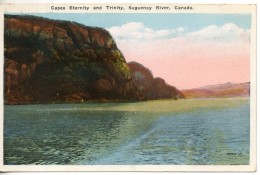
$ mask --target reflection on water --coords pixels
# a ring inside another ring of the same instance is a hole
[[[182,113],[155,113],[136,111],[116,111],[106,110],[106,106],[103,110],[79,110],[82,104],[73,104],[68,105],[43,105],[5,106],[4,134],[4,160],[5,164],[109,164],[249,164],[249,104],[242,104],[236,107],[208,111],[204,110]],[[86,104],[89,108],[92,104]],[[78,110],[66,110],[76,108]]]

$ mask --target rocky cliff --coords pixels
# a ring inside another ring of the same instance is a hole
[[[73,22],[51,20],[32,16],[27,16],[5,15],[4,24],[4,57],[5,61],[4,70],[4,93],[5,103],[10,104],[39,103],[66,102],[79,102],[93,99],[106,100],[120,99],[131,100],[139,100],[143,98],[155,99],[167,96],[145,95],[146,91],[142,91],[137,81],[133,81],[133,77],[123,55],[117,47],[112,37],[106,30],[99,28],[86,26]],[[180,98],[172,94],[166,98]]]
[[[154,78],[151,71],[147,68],[140,64],[136,62],[129,62],[128,65],[130,69],[131,74],[133,78],[133,81],[137,88],[141,99],[158,99],[171,98],[175,99],[184,98],[183,94],[176,88],[173,86],[166,84],[165,80],[162,80],[164,79],[158,77]]]

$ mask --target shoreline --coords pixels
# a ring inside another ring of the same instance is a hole
[[[203,111],[220,110],[230,108],[235,108],[246,104],[250,104],[250,98],[239,98],[225,99],[195,99],[189,100],[191,99],[171,100],[173,99],[161,100],[140,101],[137,103],[115,103],[111,102],[103,103],[93,103],[89,102],[83,103],[76,103],[48,104],[18,105],[6,105],[3,110],[12,110],[17,111],[22,110],[26,111],[35,110],[42,111],[43,113],[47,111],[52,113],[52,115],[57,115],[54,113],[59,112],[66,111],[70,113],[79,112],[111,111],[118,112],[136,112],[156,114],[159,113],[163,114],[176,113]]]
[[[155,101],[170,100],[174,101],[183,100],[215,100],[220,99],[218,100],[225,99],[250,99],[250,96],[245,96],[247,97],[209,97],[193,98],[189,98],[171,99],[167,98],[161,99],[156,99],[134,100],[129,100],[115,99],[109,100],[111,99],[96,99],[88,100],[81,102],[63,102],[59,101],[48,103],[4,103],[4,106],[27,105],[43,105],[60,104],[83,104],[94,103],[98,104],[115,103],[131,103],[148,102]]]

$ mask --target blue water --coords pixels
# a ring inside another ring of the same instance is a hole
[[[52,165],[65,164],[102,165],[107,164],[111,165],[140,164],[160,164],[192,165],[196,164],[205,165],[209,164],[213,165],[224,164],[249,164],[250,121],[249,108],[249,103],[243,103],[236,107],[211,110],[196,110],[183,113],[170,112],[166,113],[153,113],[137,111],[122,111],[108,110],[104,107],[100,110],[80,110],[83,104],[48,105],[39,105],[5,106],[4,125],[4,163],[17,165],[24,164],[43,164]],[[94,104],[84,104],[90,107]],[[69,110],[74,108],[78,110]]]

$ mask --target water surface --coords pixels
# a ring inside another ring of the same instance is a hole
[[[131,103],[93,103],[71,104],[29,105],[6,105],[4,111],[4,163],[17,165],[30,164],[59,165],[58,164],[66,165],[70,164],[83,165],[92,165],[96,164],[101,165],[107,164],[111,165],[138,164],[157,164],[161,165],[165,164],[188,165],[200,164],[204,165],[208,164],[212,165],[249,164],[249,138],[250,124],[249,99],[199,99],[197,100],[166,100]]]

